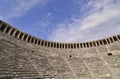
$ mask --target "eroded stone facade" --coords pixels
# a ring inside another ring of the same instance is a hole
[[[83,43],[61,43],[46,41],[33,37],[30,35],[20,31],[1,21],[0,22],[0,79],[120,79],[120,35],[118,35],[95,41]]]

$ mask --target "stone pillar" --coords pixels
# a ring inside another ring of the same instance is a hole
[[[20,31],[17,37],[19,40],[19,38],[22,33]]]
[[[67,45],[68,44],[64,43],[64,47],[66,50],[67,46]]]
[[[60,48],[60,43],[58,41],[58,48]]]
[[[43,46],[45,46],[46,41],[43,40]]]
[[[37,38],[33,37],[33,44],[35,44],[36,39]]]
[[[117,34],[116,38],[117,36],[118,42],[120,40]]]
[[[86,48],[89,48],[88,43],[87,41],[85,44]]]
[[[114,40],[111,36],[110,39],[111,37],[111,42],[114,42]]]
[[[50,47],[50,41],[48,41],[48,47]]]
[[[80,48],[84,48],[82,46],[82,43],[80,43]]]
[[[32,42],[32,38],[34,37],[30,36],[30,42],[29,40],[30,44]]]
[[[76,48],[79,48],[77,44],[78,43],[74,43],[76,44]]]
[[[82,43],[83,48],[85,48],[85,43]]]
[[[110,43],[108,41],[110,40],[105,39],[107,43],[108,44]]]
[[[68,46],[69,50],[71,48],[71,44],[69,42]]]
[[[91,42],[92,46],[90,47],[94,47],[93,41]]]
[[[61,48],[61,43],[59,43],[59,48]]]
[[[6,33],[8,26],[7,24],[5,28],[3,31],[3,33]]]
[[[63,42],[63,48],[65,48],[65,44]]]
[[[40,40],[39,45],[43,44],[42,43],[42,40],[40,38],[39,42]]]
[[[111,43],[109,38],[105,39],[107,40],[107,44],[110,44]]]
[[[25,35],[25,33],[24,33],[21,40],[23,40]]]
[[[95,46],[92,47],[96,47],[97,46],[96,41],[93,41],[93,45]]]
[[[13,29],[14,28],[11,28],[8,33],[9,36],[10,34]]]
[[[72,43],[73,48],[74,50],[74,43]]]
[[[42,40],[38,39],[38,45],[40,45],[40,41]]]
[[[99,45],[101,45],[100,40],[98,40]]]
[[[12,35],[14,37],[17,31],[16,28]]]
[[[28,42],[29,35],[27,35],[27,37],[25,41]]]
[[[101,41],[100,45],[104,45],[103,40],[99,40],[100,43]]]
[[[37,41],[36,42],[37,46],[38,44],[39,40],[40,39],[36,38]]]
[[[51,43],[53,42],[49,42],[49,47],[51,47]]]
[[[55,42],[56,47],[54,48],[59,48],[59,46],[58,42]]]
[[[4,23],[0,23],[0,29],[1,27],[3,24]]]
[[[60,48],[63,48],[63,46],[61,42],[60,44]]]
[[[90,45],[90,42],[88,42],[88,47],[92,47]]]

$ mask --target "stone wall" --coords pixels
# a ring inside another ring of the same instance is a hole
[[[2,33],[7,33],[7,34],[16,38],[20,40],[27,41],[25,42],[36,44],[42,46],[56,48],[61,48],[70,49],[85,48],[95,47],[98,46],[110,44],[116,41],[119,41],[120,39],[120,35],[117,35],[109,37],[104,39],[87,42],[81,43],[64,43],[56,42],[48,41],[41,39],[37,38],[26,33],[22,32],[19,30],[4,22],[0,20],[0,31],[4,32]]]
[[[113,36],[103,39],[90,42],[82,43],[61,43],[46,41],[46,44],[44,40],[36,38],[32,36],[22,32],[1,21],[0,22],[0,71],[0,79],[120,79],[120,35]]]

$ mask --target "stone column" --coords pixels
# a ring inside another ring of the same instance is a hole
[[[46,45],[48,48],[48,41],[46,41]]]
[[[60,43],[58,41],[58,48],[60,48]]]
[[[8,26],[7,24],[5,28],[3,31],[3,33],[6,33]]]
[[[62,43],[63,48],[65,48],[64,43]]]
[[[33,44],[35,44],[36,39],[37,38],[33,37]]]
[[[53,42],[49,42],[49,47],[51,47],[51,43]]]
[[[117,36],[118,42],[120,40],[117,34],[116,38]]]
[[[80,48],[84,48],[82,46],[82,43],[80,43]]]
[[[76,44],[76,48],[79,48],[77,44],[78,43],[74,43]]]
[[[107,39],[105,39],[107,43],[108,45],[109,43]]]
[[[14,37],[17,31],[16,29],[15,29],[12,35]]]
[[[17,37],[19,40],[19,38],[22,33],[20,31]]]
[[[25,41],[28,42],[29,35],[27,35],[27,37]]]
[[[48,41],[48,47],[50,47],[50,41]]]
[[[14,28],[11,28],[8,33],[9,36],[10,34],[13,29]]]
[[[113,37],[110,37],[112,41],[110,42],[114,42],[114,41]]]
[[[104,45],[103,40],[99,40],[100,45]],[[101,43],[100,44],[100,42],[101,42]]]
[[[110,44],[111,43],[109,38],[106,38],[107,42],[107,44]]]
[[[34,37],[30,36],[30,44],[32,42],[32,38]]]
[[[35,43],[36,44],[38,45],[38,38],[36,38]]]
[[[25,35],[25,33],[24,33],[21,40],[23,40]]]
[[[60,42],[59,44],[59,48],[62,48],[62,46]]]
[[[71,43],[68,44],[69,49],[71,49]]]
[[[43,46],[45,46],[45,41],[43,39]]]
[[[1,27],[3,24],[4,23],[0,23],[0,29]]]
[[[42,41],[40,38],[39,42],[40,40],[39,45],[41,45]]]
[[[88,47],[91,47],[90,42],[88,42]]]
[[[98,44],[101,45],[100,40],[98,40]]]

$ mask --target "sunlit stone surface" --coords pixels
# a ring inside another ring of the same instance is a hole
[[[21,33],[16,31],[9,27],[5,27],[8,26],[0,20],[0,79],[120,79],[120,36],[116,34],[116,38],[111,37],[112,39],[111,41],[109,36],[109,40],[105,41],[104,42],[103,40],[101,44],[98,39],[99,43],[95,42],[95,45],[93,42],[85,43],[85,45],[80,43],[73,45],[75,44],[69,46],[69,44],[58,44],[58,45],[53,42],[44,42],[42,43],[41,41],[30,38],[28,36],[21,32]]]

